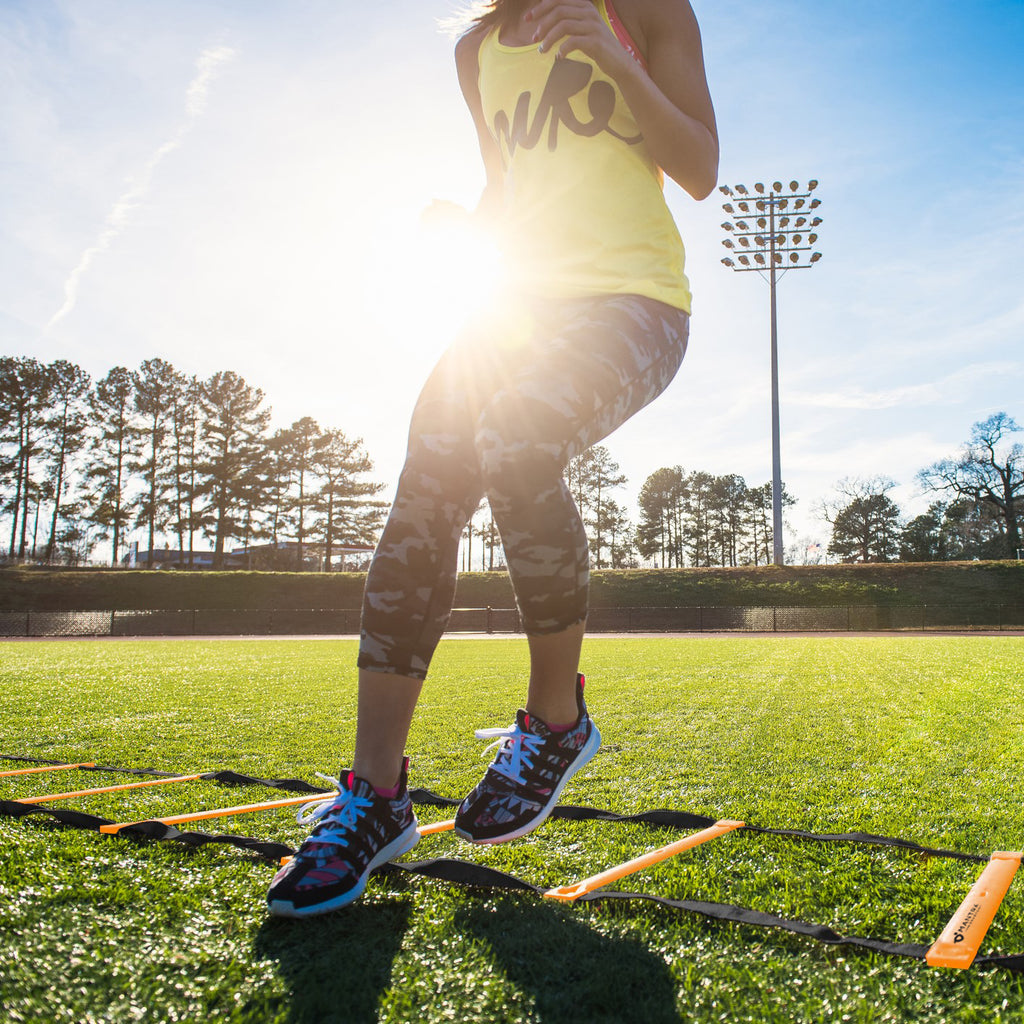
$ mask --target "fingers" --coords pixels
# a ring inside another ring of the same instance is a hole
[[[603,42],[586,23],[580,20],[571,20],[565,19],[555,23],[542,34],[538,33],[535,41],[539,42],[540,51],[545,52],[558,46],[558,56],[564,56],[576,49],[583,49],[588,52],[587,43],[591,49],[596,42]]]
[[[572,26],[571,30],[577,34],[585,33],[589,29],[601,29],[605,26],[594,5],[588,0],[542,0],[527,12],[526,20],[535,26],[533,41],[542,44],[545,50],[550,48],[553,43],[569,33],[567,26]]]
[[[557,48],[556,56],[564,57],[575,50],[581,51],[602,66],[614,61],[617,56],[617,47],[611,45],[615,40],[595,6],[590,0],[540,0],[526,15],[527,20],[536,27],[533,38],[542,53]]]

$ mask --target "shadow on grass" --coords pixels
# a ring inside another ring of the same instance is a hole
[[[303,921],[268,918],[261,927],[254,944],[254,954],[260,959],[273,961],[290,994],[286,1019],[291,1024],[328,1024],[332,1022],[359,1024],[378,1021],[380,995],[389,987],[393,963],[400,950],[412,911],[412,902],[403,900],[381,905],[355,904],[341,913],[329,914]]]
[[[642,1021],[646,1024],[677,1023],[676,984],[666,963],[635,938],[603,936],[590,922],[576,918],[573,910],[545,903],[500,898],[485,904],[468,904],[455,913],[453,924],[457,930],[488,945],[496,965],[519,990],[533,997],[538,1017],[548,1024],[605,1021]]]

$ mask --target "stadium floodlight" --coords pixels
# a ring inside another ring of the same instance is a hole
[[[773,182],[771,192],[766,192],[764,183],[755,183],[753,189],[757,196],[755,207],[758,214],[754,230],[743,220],[724,222],[721,227],[732,237],[723,240],[723,245],[735,253],[738,244],[744,251],[736,260],[724,258],[721,262],[731,270],[738,272],[756,271],[770,283],[772,462],[773,542],[773,562],[780,566],[783,562],[782,496],[778,370],[777,310],[776,293],[777,281],[790,269],[806,269],[822,258],[822,253],[812,250],[819,237],[814,233],[806,233],[806,227],[815,228],[823,221],[817,215],[808,224],[806,216],[793,217],[786,211],[818,208],[822,200],[809,194],[818,187],[818,179],[810,179],[804,191],[796,180],[789,182],[789,192],[784,195],[782,181]],[[721,194],[747,196],[751,193],[743,184],[720,187]],[[741,213],[750,213],[749,202],[736,201]],[[722,206],[730,216],[737,212],[730,203]]]

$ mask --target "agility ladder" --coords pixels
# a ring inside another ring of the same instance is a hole
[[[545,890],[511,874],[453,858],[384,864],[375,874],[411,874],[470,887],[525,891],[550,900],[570,902],[641,900],[719,920],[789,931],[831,945],[846,945],[923,960],[931,966],[964,969],[974,964],[1024,972],[1024,954],[978,956],[980,947],[1021,862],[1022,852],[995,852],[988,858],[956,851],[928,848],[906,840],[858,832],[819,834],[799,830],[766,828],[665,809],[625,815],[590,807],[559,804],[551,817],[576,821],[630,822],[680,830],[701,830],[576,883]],[[827,927],[728,904],[672,899],[644,893],[613,891],[603,887],[709,841],[739,831],[810,841],[861,843],[894,847],[927,855],[987,864],[937,940],[930,946],[842,935]],[[14,800],[0,800],[0,814],[14,818],[43,814],[67,826],[108,834],[176,841],[194,848],[210,843],[225,843],[280,863],[288,861],[295,851],[282,844],[239,835],[179,831],[178,825],[296,805],[317,797],[330,798],[337,792],[325,792],[300,779],[262,779],[226,770],[183,775],[152,769],[135,769],[98,765],[94,762],[54,763],[17,755],[0,755],[1,760],[35,762],[34,767],[0,771],[0,778],[74,770],[154,776],[147,780],[36,796]],[[295,797],[128,822],[115,822],[77,810],[47,806],[57,801],[96,794],[183,783],[201,779],[234,786],[251,785],[302,793]],[[409,794],[415,804],[450,807],[460,803],[423,789],[412,789]],[[451,830],[453,820],[419,826],[423,836]]]

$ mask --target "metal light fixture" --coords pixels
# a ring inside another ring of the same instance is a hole
[[[823,222],[816,216],[808,224],[806,216],[793,217],[784,211],[792,210],[815,210],[822,201],[809,195],[818,187],[818,180],[811,179],[803,192],[798,181],[790,181],[788,194],[784,194],[782,181],[773,181],[772,192],[766,193],[764,183],[755,183],[757,220],[754,230],[743,220],[723,223],[722,227],[731,237],[723,240],[723,245],[735,252],[737,242],[744,251],[736,260],[725,258],[721,262],[729,269],[738,272],[756,271],[768,280],[770,289],[772,442],[773,560],[776,565],[783,565],[782,502],[779,409],[776,283],[787,270],[808,268],[821,259],[822,253],[812,250],[818,238],[816,233],[806,233],[806,227],[815,228]],[[723,186],[719,192],[728,197],[751,195],[745,185]],[[737,200],[739,212],[750,213],[750,203]],[[727,202],[722,208],[731,216],[737,210]]]

